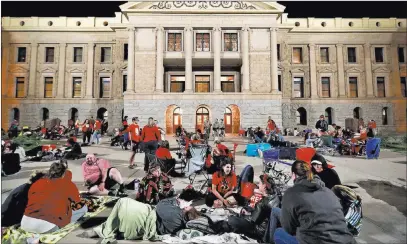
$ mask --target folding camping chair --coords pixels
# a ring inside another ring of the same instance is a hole
[[[208,186],[209,182],[209,176],[206,171],[205,168],[206,154],[208,149],[208,145],[203,144],[201,145],[191,146],[190,149],[191,157],[188,162],[187,165],[187,171],[185,175],[189,178],[190,184],[190,185],[194,185],[197,175],[199,174],[203,175],[204,179],[205,180],[198,181],[203,183],[198,186],[199,187],[194,187],[194,189],[200,192]]]
[[[166,162],[156,157],[156,155],[146,153],[147,158],[149,161],[149,163],[150,167],[152,163],[155,162],[159,164],[162,172],[165,172],[163,173],[168,174],[172,169],[173,171],[174,166],[173,166],[169,168],[166,163]]]
[[[291,176],[285,173],[283,169],[279,169],[275,166],[283,164],[287,166],[291,166],[291,164],[287,162],[283,161],[279,159],[279,155],[280,149],[279,149],[274,148],[269,150],[263,151],[259,149],[258,148],[258,152],[261,159],[262,157],[263,163],[263,171],[273,178],[276,183],[281,184],[287,184],[291,177]]]
[[[317,147],[317,152],[322,154],[325,155],[335,156],[335,155],[337,151],[336,147],[333,143],[333,137],[330,135],[322,135],[320,138],[320,142],[321,142]]]

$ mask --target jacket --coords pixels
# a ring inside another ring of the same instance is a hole
[[[318,120],[315,127],[317,128],[315,129],[321,129],[323,131],[327,131],[328,129],[328,122],[324,120],[320,121],[322,120]]]
[[[180,230],[186,228],[187,220],[182,210],[179,206],[176,198],[169,198],[161,200],[156,206],[157,222],[157,231],[159,235],[172,234],[176,234]]]
[[[20,223],[24,214],[24,212],[28,202],[28,194],[31,184],[27,183],[21,185],[13,190],[3,203],[1,207],[2,216],[1,217],[1,224],[6,227],[14,225]]]
[[[294,186],[290,188],[285,192],[282,203],[282,207],[281,224],[285,231],[291,235],[295,235],[300,244],[332,244],[336,243],[341,244],[355,244],[356,242],[347,227],[341,205],[338,199],[332,191],[325,186],[318,176],[314,176],[314,179],[310,182],[305,177],[301,177],[296,180]]]

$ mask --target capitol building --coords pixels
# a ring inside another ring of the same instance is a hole
[[[121,126],[121,116],[138,117],[143,125],[153,116],[169,135],[180,125],[189,130],[201,127],[205,119],[225,119],[226,133],[237,133],[239,129],[254,126],[265,127],[269,115],[281,128],[313,128],[321,113],[327,116],[329,122],[344,126],[346,118],[360,118],[376,121],[380,130],[406,132],[406,97],[407,19],[388,18],[384,19],[362,18],[290,18],[283,5],[275,2],[213,1],[158,1],[153,2],[129,2],[120,6],[121,12],[115,13],[115,17],[2,17],[2,83],[2,128],[7,129],[13,119],[18,119],[21,126],[35,126],[45,119],[60,118],[65,125],[69,119],[78,118],[82,121],[90,116],[108,119],[110,128]]]

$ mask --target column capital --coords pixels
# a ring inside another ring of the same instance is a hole
[[[249,31],[251,29],[249,27],[245,26],[244,28],[243,26],[241,30],[244,31]]]
[[[193,30],[193,28],[191,27],[185,27],[184,30],[186,32],[190,32],[188,31],[192,32]]]
[[[270,30],[270,32],[277,32],[279,28],[275,27],[271,27]]]
[[[136,30],[136,28],[134,27],[128,27],[127,26],[126,31],[131,32],[135,32]]]
[[[96,46],[96,44],[92,42],[90,42],[89,41],[88,46],[92,47],[92,48]]]
[[[315,44],[311,44],[313,43],[307,45],[309,46],[307,47],[311,48],[315,48]]]
[[[164,27],[160,26],[155,28],[155,32],[163,32],[164,31]]]
[[[212,30],[216,32],[217,31],[221,32],[219,31],[221,31],[221,27],[217,26],[215,28],[214,26]]]
[[[335,44],[336,47],[338,48],[338,47],[342,48],[343,46],[343,44]]]

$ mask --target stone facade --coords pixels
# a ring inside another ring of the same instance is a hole
[[[232,109],[234,123],[240,123],[239,127],[264,126],[268,116],[272,116],[278,125],[287,128],[311,128],[327,108],[332,108],[332,122],[344,125],[345,118],[352,117],[354,108],[360,108],[359,116],[367,120],[374,119],[384,131],[406,131],[406,100],[402,93],[400,78],[406,76],[407,45],[406,19],[288,18],[283,6],[274,2],[199,1],[177,2],[129,2],[120,6],[121,10],[114,18],[85,17],[81,18],[58,17],[2,18],[2,128],[7,128],[18,108],[20,124],[34,126],[41,122],[41,108],[48,108],[50,118],[58,117],[63,121],[68,121],[72,107],[78,109],[79,120],[92,116],[96,117],[99,109],[107,109],[110,128],[120,126],[121,115],[138,116],[144,124],[150,116],[158,119],[162,125],[170,128],[174,118],[168,111],[178,107],[182,109],[182,125],[189,130],[195,129],[197,119],[195,115],[198,108],[202,106],[208,109],[210,119],[223,118],[226,106]],[[196,36],[200,33],[210,33],[210,51],[197,51]],[[210,80],[209,92],[197,93],[195,76],[206,75]],[[183,75],[185,92],[171,93],[171,76]],[[168,51],[169,33],[181,34],[181,51]],[[221,92],[221,76],[234,75],[234,92]],[[226,33],[235,33],[237,37],[237,51],[225,51],[225,37]],[[302,78],[303,98],[295,98],[293,78]],[[45,99],[45,77],[53,77],[52,97]],[[357,98],[350,97],[349,77],[357,77]],[[100,97],[102,78],[110,78],[109,95]],[[17,77],[24,80],[24,97],[17,97]],[[378,77],[384,78],[385,96],[380,98],[377,83]],[[298,108],[304,108],[306,112],[306,124],[298,124]],[[81,79],[80,96],[74,96],[73,78]],[[322,78],[329,78],[329,97],[323,96]],[[301,48],[301,63],[293,62],[293,48]],[[356,62],[348,63],[348,48],[356,48]],[[375,62],[375,47],[383,49],[383,62]],[[54,47],[53,62],[47,62],[45,49]],[[19,62],[17,58],[19,47],[26,47],[25,59]],[[102,48],[110,48],[110,59],[102,61]],[[81,61],[75,61],[74,48],[82,48]],[[322,60],[321,48],[328,48],[328,63]],[[383,124],[383,108],[387,110],[387,124]],[[399,49],[404,55],[404,62],[399,61]],[[278,91],[278,75],[282,85]],[[122,81],[126,75],[127,85]]]

